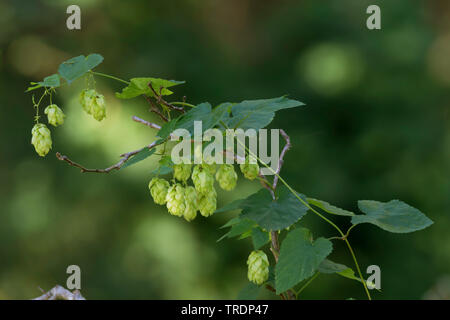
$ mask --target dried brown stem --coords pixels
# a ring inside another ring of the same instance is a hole
[[[76,167],[80,169],[82,173],[88,172],[93,173],[108,173],[114,170],[118,170],[133,156],[145,149],[150,149],[160,144],[155,141],[147,146],[140,149],[128,152],[120,155],[121,160],[115,164],[107,168],[103,169],[89,169],[80,164],[76,163],[66,156],[62,155],[58,152],[55,154],[58,160],[67,162],[70,165]]]
[[[162,129],[160,128],[162,127],[157,124],[147,121],[136,116],[134,116],[133,115],[132,120],[143,124],[149,127],[159,130]]]

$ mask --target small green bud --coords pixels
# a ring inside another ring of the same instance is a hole
[[[185,207],[186,207],[183,215],[186,220],[190,222],[191,221],[195,219],[197,215],[198,205],[197,193],[194,187],[190,186],[189,186],[185,188]]]
[[[198,208],[202,216],[206,217],[210,216],[216,211],[217,207],[217,194],[213,186],[207,193],[201,193],[199,196],[198,204]]]
[[[166,197],[166,202],[167,208],[170,214],[181,217],[184,213],[185,209],[185,190],[182,186],[182,185],[177,183],[169,187]]]
[[[173,177],[174,175],[174,178],[185,183],[189,178],[191,174],[191,169],[192,165],[191,164],[187,164],[181,163],[180,164],[176,164],[173,166],[174,172]]]
[[[44,111],[45,114],[47,114],[49,124],[50,124],[56,127],[63,124],[64,122],[65,115],[61,109],[55,104],[50,104],[52,105],[47,106],[45,110]]]
[[[267,255],[261,250],[251,251],[247,261],[248,269],[248,280],[256,284],[260,285],[267,281],[269,276],[269,263]]]
[[[253,163],[249,163],[248,159],[246,159],[245,163],[240,164],[240,169],[246,179],[253,180],[258,177],[259,171],[259,166],[257,163],[251,164]]]
[[[196,190],[200,193],[206,193],[210,192],[214,185],[214,178],[212,174],[206,169],[201,165],[196,165],[193,170],[192,175],[191,177],[194,184]]]
[[[32,133],[32,137],[31,142],[35,148],[35,149],[39,156],[43,157],[49,152],[52,147],[51,133],[49,129],[43,124],[39,123],[34,125],[31,132]]]
[[[91,115],[98,121],[103,120],[106,116],[106,112],[104,96],[98,93],[93,89],[84,89],[80,94],[79,99],[80,103],[85,111],[87,113]]]
[[[164,179],[155,177],[149,182],[148,188],[149,186],[150,193],[153,199],[156,204],[162,205],[166,204],[166,197],[170,186],[169,182]]]
[[[233,166],[234,165],[228,164],[224,164],[219,167],[219,169],[216,174],[216,179],[219,183],[220,187],[225,190],[230,191],[234,189],[236,185],[237,179],[238,178]]]

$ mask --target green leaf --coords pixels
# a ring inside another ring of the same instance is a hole
[[[240,300],[255,300],[257,299],[261,289],[261,287],[251,282],[249,282],[239,293],[237,299]]]
[[[218,240],[217,239],[217,243],[225,238],[230,238],[242,235],[252,230],[252,229],[256,224],[255,222],[248,219],[239,219],[232,225],[230,230]]]
[[[281,245],[280,254],[278,262],[275,269],[275,278],[277,295],[293,287],[301,281],[308,278],[314,274],[322,262],[332,251],[332,243],[328,240],[324,238],[319,238],[313,241],[312,236],[309,230],[304,228],[301,228],[290,231]]]
[[[58,74],[54,74],[44,78],[44,80],[40,82],[30,82],[31,86],[27,88],[28,89],[24,92],[28,92],[42,87],[55,88],[60,86],[60,78]]]
[[[366,215],[357,215],[353,217],[351,221],[354,225],[362,223],[371,223],[387,231],[395,233],[408,233],[423,229],[431,225],[433,222],[420,211],[399,200],[392,200],[388,202],[381,202],[370,200],[361,200],[357,202],[359,209]]]
[[[146,148],[144,148],[144,149],[135,155],[129,160],[121,167],[123,169],[127,167],[135,164],[151,156],[156,150],[155,148],[150,149]]]
[[[58,71],[62,78],[64,78],[69,84],[89,71],[98,65],[103,61],[103,57],[98,54],[91,54],[86,57],[82,55],[72,58],[60,64]]]
[[[246,199],[239,199],[234,201],[233,201],[227,204],[219,209],[216,210],[215,213],[219,213],[224,212],[236,210],[241,208],[241,206],[242,202]]]
[[[273,201],[270,192],[266,189],[262,189],[248,197],[240,205],[243,210],[241,214],[241,218],[247,218],[256,222],[264,229],[271,231],[284,229],[295,223],[307,213],[308,207],[298,201],[298,200],[288,189],[281,187],[276,201]],[[300,197],[304,198],[304,195],[298,194]]]
[[[331,214],[343,216],[356,216],[353,212],[342,209],[334,206],[324,201],[312,198],[307,198],[308,203],[317,207]]]
[[[255,100],[246,100],[232,106],[231,110],[232,116],[227,125],[231,128],[241,128],[244,130],[251,128],[258,130],[265,127],[273,120],[276,111],[283,109],[296,107],[305,105],[303,103],[298,101],[289,99],[283,96],[278,98]]]
[[[167,80],[158,78],[144,77],[140,78],[134,78],[130,79],[130,83],[127,87],[123,88],[121,93],[116,93],[116,97],[123,99],[130,99],[141,95],[145,95],[155,97],[155,95],[149,86],[150,83],[151,85],[158,95],[166,96],[172,94],[173,92],[166,88],[185,83],[184,81]]]
[[[271,240],[268,233],[263,231],[262,229],[258,227],[254,227],[251,231],[252,240],[255,251],[259,249]]]

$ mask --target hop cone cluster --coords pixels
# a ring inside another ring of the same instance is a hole
[[[164,179],[162,179],[155,177],[150,182],[148,186],[150,191],[150,193],[155,203],[162,205],[166,204],[166,197],[170,186],[169,182]]]
[[[248,180],[253,180],[258,177],[259,171],[259,166],[257,163],[253,164],[246,160],[245,163],[240,164],[240,169],[245,178],[250,179]]]
[[[191,221],[195,219],[197,215],[198,205],[197,193],[194,187],[190,186],[189,186],[185,188],[185,210],[183,215],[186,220],[190,222]]]
[[[61,109],[55,104],[50,104],[52,105],[47,106],[44,112],[47,115],[49,124],[50,124],[56,127],[63,124],[64,122],[65,115]]]
[[[177,183],[169,187],[166,197],[166,205],[168,210],[170,214],[181,217],[183,216],[186,208],[185,199],[185,188],[180,184]]]
[[[202,165],[198,165],[194,167],[191,177],[196,190],[200,193],[202,194],[210,192],[213,188],[214,182],[214,177],[212,173]]]
[[[106,116],[106,112],[104,96],[98,93],[93,89],[84,89],[80,94],[79,99],[80,103],[85,111],[87,113],[91,115],[98,121],[103,120]]]
[[[31,133],[32,133],[32,137],[31,142],[39,156],[43,157],[49,152],[52,147],[52,143],[50,130],[43,124],[39,123],[33,126]]]
[[[269,264],[267,256],[262,250],[251,251],[247,261],[248,269],[248,280],[256,284],[260,285],[267,281],[269,274]]]
[[[216,174],[216,180],[218,181],[221,188],[227,191],[230,191],[234,189],[236,185],[237,179],[238,178],[233,166],[233,165],[228,164],[224,164],[222,165],[221,165]]]
[[[186,183],[189,178],[191,174],[191,169],[192,165],[190,164],[186,164],[180,163],[182,164],[176,164],[173,166],[174,174],[174,178],[185,183]]]
[[[213,186],[207,193],[200,193],[200,197],[198,203],[198,207],[200,212],[202,216],[206,217],[210,216],[216,211],[217,207],[217,194]]]

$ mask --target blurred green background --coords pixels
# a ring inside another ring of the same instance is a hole
[[[82,271],[82,293],[89,299],[233,299],[246,284],[246,259],[252,247],[249,240],[215,242],[225,232],[217,228],[237,213],[218,214],[208,219],[200,217],[190,224],[172,216],[151,201],[147,187],[155,162],[149,160],[121,171],[108,174],[85,174],[57,160],[54,154],[58,151],[89,167],[106,167],[118,161],[118,155],[153,141],[154,131],[130,120],[132,115],[155,121],[144,100],[117,100],[113,95],[122,85],[96,77],[98,90],[106,96],[108,117],[100,123],[85,115],[77,102],[77,96],[84,84],[81,80],[59,91],[54,100],[68,115],[65,125],[52,131],[54,148],[46,158],[39,158],[30,143],[34,112],[30,94],[23,93],[28,84],[55,72],[61,62],[78,54],[101,53],[106,59],[97,70],[124,78],[147,76],[188,81],[177,89],[173,100],[185,96],[191,103],[233,101],[275,97],[285,94],[306,103],[307,107],[279,112],[271,127],[285,129],[292,139],[293,148],[287,155],[282,175],[298,191],[354,211],[357,199],[374,199],[382,201],[399,198],[426,213],[436,223],[426,230],[411,234],[390,234],[370,225],[362,225],[352,231],[351,240],[363,269],[372,264],[381,266],[382,293],[372,292],[375,299],[450,298],[450,182],[449,178],[450,140],[450,4],[447,0],[429,1],[272,0],[70,1],[61,0],[21,1],[1,0],[0,8],[0,299],[27,299],[39,296],[38,285],[46,290],[57,284],[65,285],[67,265],[78,264]],[[301,296],[306,299],[327,299],[364,298],[364,291],[357,282],[330,275],[321,275]],[[219,192],[219,207],[231,200],[256,191],[260,186],[240,178],[236,193]],[[69,31],[66,27],[66,9],[69,4],[79,4],[82,11],[82,31]],[[366,7],[375,3],[381,7],[382,30],[370,31],[366,28]],[[335,236],[334,232],[314,216],[307,216],[304,222],[316,235]],[[330,258],[353,267],[352,260],[343,243],[337,242]],[[349,226],[347,218],[335,219],[344,229]],[[270,293],[260,298],[273,298]]]

